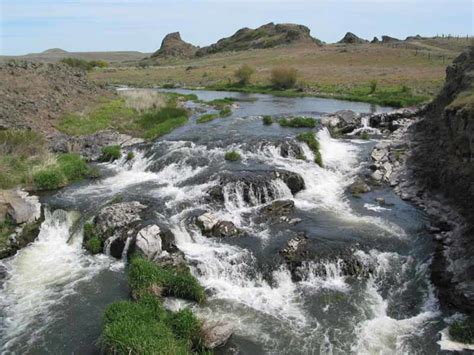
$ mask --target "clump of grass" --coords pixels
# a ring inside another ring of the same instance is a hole
[[[368,140],[370,138],[369,134],[365,131],[364,131],[360,134],[360,138],[364,140]]]
[[[227,153],[226,151],[224,158],[229,161],[237,161],[241,159],[241,155],[236,151],[228,151]]]
[[[83,229],[83,244],[86,250],[87,250],[94,255],[100,253],[103,249],[103,243],[95,226],[93,223],[85,223]]]
[[[5,220],[5,221],[0,223],[0,247],[2,247],[2,249],[8,245],[8,240],[10,235],[14,232],[15,228],[15,227],[9,220]]]
[[[271,70],[271,76],[270,80],[273,87],[278,90],[286,90],[292,88],[296,85],[297,77],[297,70],[293,68],[289,67],[278,67]]]
[[[170,266],[164,267],[138,256],[134,256],[130,263],[129,274],[129,283],[133,293],[138,297],[148,293],[149,287],[158,287],[162,289],[163,294],[180,298],[192,300],[200,303],[204,302],[205,298],[204,289],[199,284],[196,279],[192,276],[187,267],[183,265],[174,267]]]
[[[191,353],[192,347],[192,341],[189,339],[183,339],[174,334],[172,328],[167,322],[167,312],[163,307],[159,299],[149,296],[145,296],[137,302],[125,301],[116,302],[108,306],[103,317],[103,328],[100,340],[100,344],[105,352],[113,354],[158,354],[162,355],[177,354],[187,354]]]
[[[313,128],[317,125],[316,124],[314,119],[309,117],[292,117],[288,118],[282,118],[278,121],[280,125],[280,126],[285,127],[300,128],[302,127]]]
[[[458,342],[469,344],[474,344],[474,317],[469,317],[467,319],[453,323],[449,328],[449,334],[452,339]]]
[[[154,110],[144,113],[138,121],[138,125],[143,132],[144,130],[144,137],[148,139],[155,139],[169,133],[173,130],[185,124],[188,120],[188,111],[182,108],[168,106],[158,110]]]
[[[196,123],[205,123],[213,120],[217,118],[219,118],[219,114],[205,114],[201,116],[196,120]]]
[[[129,151],[127,154],[126,159],[128,161],[130,161],[134,159],[135,155],[133,151]]]
[[[113,145],[111,146],[107,146],[102,148],[101,150],[102,154],[99,160],[103,162],[111,162],[121,158],[121,147],[118,145]]]
[[[262,121],[264,125],[271,125],[273,124],[273,120],[272,116],[266,115],[265,114],[262,118]]]
[[[369,94],[373,94],[377,89],[378,82],[376,81],[378,80],[371,80],[369,84]]]
[[[315,163],[322,167],[323,167],[323,163],[322,158],[320,151],[320,146],[313,132],[309,131],[310,132],[305,132],[298,135],[297,138],[298,140],[307,144],[308,146],[312,151],[314,153],[315,159],[314,158]]]
[[[78,68],[89,71],[96,67],[99,68],[104,68],[108,67],[108,63],[106,61],[100,60],[95,60],[89,61],[77,58],[73,58],[69,57],[70,58],[64,58],[59,61],[72,67]]]
[[[222,118],[228,117],[228,116],[232,115],[232,109],[231,111],[230,107],[226,107],[222,109],[221,109],[219,113],[219,116]]]
[[[177,338],[186,341],[190,341],[192,347],[197,347],[200,342],[201,323],[195,316],[190,309],[184,309],[174,313],[169,313],[166,322],[170,327]]]
[[[33,176],[33,180],[36,187],[40,190],[53,190],[66,185],[66,179],[64,175],[59,168],[55,166],[36,172]]]

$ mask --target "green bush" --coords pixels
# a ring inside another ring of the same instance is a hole
[[[217,118],[219,118],[219,114],[205,114],[201,116],[196,120],[196,123],[205,123],[213,120]]]
[[[237,161],[241,159],[241,158],[240,154],[236,151],[228,151],[227,153],[226,151],[224,158],[229,161]]]
[[[309,117],[292,117],[288,118],[283,118],[279,120],[279,122],[280,126],[285,127],[300,128],[305,127],[309,128],[313,128],[317,125],[316,124],[314,119]]]
[[[204,302],[205,298],[204,289],[200,286],[198,282],[191,274],[186,266],[168,267],[164,267],[138,256],[134,256],[131,261],[128,274],[130,287],[136,296],[140,297],[148,292],[148,289],[153,286],[157,286],[162,288],[164,294],[190,300],[196,301],[200,303]]]
[[[103,162],[111,162],[120,158],[121,156],[121,147],[118,145],[114,145],[110,146],[106,146],[101,149],[102,154],[99,160]]]
[[[238,81],[238,84],[243,86],[249,84],[252,76],[255,72],[255,68],[247,64],[244,64],[239,68],[235,71],[234,75]]]
[[[271,72],[271,83],[274,88],[278,90],[285,90],[290,89],[294,87],[297,81],[297,70],[293,68],[285,67],[274,68]]]
[[[72,67],[78,68],[89,71],[93,69],[94,67],[98,67],[103,68],[108,67],[108,63],[102,60],[95,60],[89,61],[81,59],[75,58],[64,58],[59,61]]]
[[[266,125],[272,125],[273,121],[273,120],[272,116],[266,115],[262,117],[263,124]]]
[[[33,178],[34,183],[37,188],[41,190],[51,190],[56,189],[60,187],[65,186],[66,182],[66,178],[61,170],[57,166],[53,166],[34,173]]]
[[[467,319],[453,323],[449,328],[449,334],[452,339],[458,342],[469,344],[474,344],[474,317],[469,317]]]
[[[298,140],[307,144],[314,154],[315,158],[315,163],[322,167],[323,167],[322,157],[319,149],[320,149],[319,143],[315,137],[314,133],[310,131],[308,132],[304,132],[297,136]]]

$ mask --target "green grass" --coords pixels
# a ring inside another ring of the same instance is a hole
[[[219,114],[205,114],[196,119],[196,123],[200,123],[199,124],[208,122],[213,120],[217,118],[219,118]]]
[[[305,127],[308,128],[313,128],[317,125],[314,119],[309,117],[291,117],[289,118],[282,118],[278,121],[281,127],[301,128]]]
[[[368,133],[365,131],[364,131],[360,134],[360,138],[364,140],[368,140],[370,138]]]
[[[135,156],[134,152],[130,151],[127,153],[126,160],[129,161],[133,160]]]
[[[134,256],[131,260],[128,273],[130,286],[133,292],[139,297],[147,293],[150,287],[155,286],[162,288],[164,294],[167,295],[195,301],[201,303],[205,301],[205,295],[204,290],[197,281],[191,274],[186,266],[170,267],[164,267],[138,256]]]
[[[152,110],[143,114],[137,122],[138,126],[143,133],[143,137],[147,139],[155,139],[169,133],[173,130],[187,123],[188,119],[188,111],[182,108],[172,107],[166,107],[156,110]]]
[[[107,146],[102,148],[101,150],[102,154],[99,160],[103,162],[111,162],[121,158],[121,147],[118,145],[113,145],[111,146]]]
[[[102,334],[99,341],[102,348],[106,353],[115,354],[156,354],[162,355],[191,354],[193,347],[193,343],[192,339],[182,337],[187,331],[174,333],[174,328],[186,330],[186,326],[179,325],[179,318],[168,315],[160,300],[151,296],[144,296],[138,302],[124,301],[116,302],[108,306],[104,313]]]
[[[9,221],[7,220],[1,223],[0,224],[0,250],[8,246],[8,239],[10,235],[14,232],[15,228],[15,226]]]
[[[103,245],[102,238],[100,238],[99,233],[93,223],[85,223],[83,229],[83,245],[90,253],[94,255],[100,253],[103,249]]]
[[[320,151],[320,147],[319,143],[315,137],[314,132],[309,131],[299,134],[297,137],[298,140],[307,144],[314,154],[315,158],[315,163],[322,167],[323,167],[323,163],[322,158]]]
[[[219,111],[219,115],[221,118],[230,117],[228,116],[232,115],[232,109],[231,111],[230,107],[226,107],[222,109]]]
[[[36,188],[40,190],[52,190],[57,189],[71,183],[79,181],[90,176],[91,170],[79,154],[71,153],[57,155],[56,162],[55,162],[44,167],[33,173],[32,179]]]
[[[216,99],[209,101],[201,101],[204,103],[208,105],[213,106],[217,109],[222,109],[232,104],[237,101],[237,99],[230,97],[226,97],[222,99]]]
[[[266,115],[262,117],[262,121],[264,125],[271,125],[273,124],[273,120],[272,116]]]
[[[236,151],[228,151],[227,153],[226,151],[224,158],[229,161],[237,161],[241,159],[241,155]]]
[[[62,132],[74,136],[93,134],[99,131],[111,128],[117,128],[122,121],[131,122],[138,114],[134,109],[126,107],[124,99],[115,99],[101,104],[86,115],[80,115],[76,113],[71,113],[62,118],[56,127]]]
[[[458,342],[469,344],[474,344],[474,317],[470,317],[464,320],[456,322],[449,327],[449,334],[452,339]]]

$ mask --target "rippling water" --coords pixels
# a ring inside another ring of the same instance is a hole
[[[324,169],[314,163],[312,154],[306,145],[295,141],[295,136],[303,130],[261,125],[260,114],[305,114],[317,118],[324,113],[344,109],[366,112],[388,109],[363,104],[311,98],[279,98],[262,95],[250,95],[255,101],[240,102],[232,116],[200,125],[191,122],[156,142],[137,147],[133,162],[122,160],[101,166],[107,176],[98,181],[78,184],[43,199],[50,207],[37,240],[14,257],[0,262],[5,271],[0,300],[2,308],[1,336],[4,353],[94,353],[94,343],[100,332],[100,314],[109,302],[127,297],[123,263],[104,256],[92,257],[82,252],[80,224],[74,211],[79,211],[86,219],[119,192],[127,200],[138,200],[154,208],[154,222],[167,227],[175,234],[179,248],[184,252],[194,274],[207,290],[209,301],[202,307],[169,298],[166,303],[173,308],[189,306],[202,317],[230,320],[235,324],[235,334],[229,346],[237,346],[243,354],[361,354],[438,353],[437,333],[442,327],[435,292],[429,280],[429,265],[432,248],[430,237],[424,230],[424,216],[413,207],[400,200],[389,189],[381,188],[356,199],[347,193],[347,188],[367,161],[374,141],[332,139],[326,129],[316,129],[315,133],[320,143]],[[221,173],[238,174],[243,171],[266,171],[275,169],[296,172],[304,178],[306,188],[294,196],[284,182],[277,178],[253,190],[249,199],[244,199],[242,182],[230,181],[224,188],[224,202],[221,206],[207,200],[207,190],[218,183]],[[305,232],[315,246],[322,251],[321,258],[304,263],[300,268],[301,280],[295,281],[277,253],[297,232]],[[202,211],[212,211],[223,219],[232,221],[247,234],[243,237],[219,240],[205,237],[188,220]],[[256,219],[259,207],[275,199],[292,199],[296,204],[295,216],[303,221],[295,225],[262,222]],[[333,257],[336,250],[349,250],[363,267],[372,270],[367,276],[348,276],[343,273],[342,260]],[[287,157],[281,157],[280,146],[288,142],[300,146],[307,160],[302,160],[290,151]],[[248,98],[248,94],[196,92],[203,100],[229,96]],[[226,162],[223,155],[230,150],[237,150],[243,158],[238,162]],[[377,197],[383,197],[392,205],[380,209],[373,201]]]

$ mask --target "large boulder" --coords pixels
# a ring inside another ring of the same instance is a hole
[[[215,237],[219,238],[226,237],[234,237],[240,235],[242,232],[230,221],[222,221],[217,218],[212,212],[206,212],[196,218],[196,224],[201,230],[204,235],[211,237]]]
[[[284,216],[289,214],[294,211],[295,206],[294,201],[290,200],[277,200],[265,206],[260,209],[260,213],[261,213],[268,216],[277,217]]]
[[[396,43],[401,41],[401,40],[387,35],[383,35],[382,38],[382,43]]]
[[[371,189],[369,185],[360,177],[357,177],[353,183],[349,186],[349,189],[352,194],[353,195],[357,196],[358,195],[371,191]]]
[[[161,254],[162,250],[162,242],[160,234],[161,232],[160,228],[156,225],[150,225],[141,229],[137,234],[135,244],[135,251],[141,254],[146,258],[150,260],[154,260]]]
[[[32,223],[39,219],[41,215],[41,205],[37,196],[30,196],[27,192],[20,190],[0,190],[0,223],[8,220],[15,224]]]
[[[361,121],[360,115],[351,110],[341,110],[322,117],[320,122],[324,125],[328,127],[337,129],[338,132],[345,134],[352,132],[354,130],[360,125]]]

